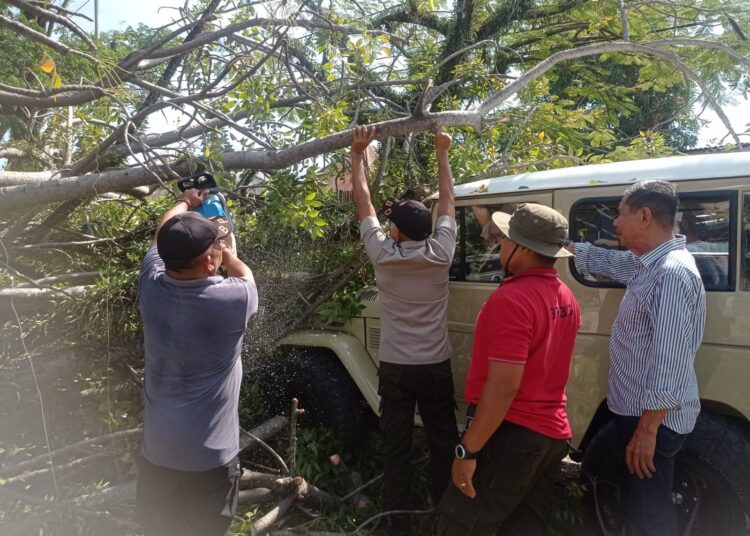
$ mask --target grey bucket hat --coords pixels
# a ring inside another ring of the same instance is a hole
[[[568,231],[568,223],[565,217],[555,210],[542,205],[532,203],[520,204],[512,215],[502,212],[495,212],[492,216],[493,223],[512,241],[543,256],[553,258],[571,257],[575,256],[561,245],[567,237]]]

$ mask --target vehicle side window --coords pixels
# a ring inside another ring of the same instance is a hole
[[[502,274],[499,262],[499,248],[496,237],[497,229],[492,222],[492,214],[497,211],[501,211],[511,214],[515,209],[515,204],[503,204],[499,205],[475,205],[468,207],[461,207],[457,209],[457,221],[459,225],[457,246],[450,272],[450,279],[454,281],[468,281],[498,283],[502,281]]]
[[[573,240],[581,242],[589,242],[595,245],[609,249],[625,249],[619,247],[619,243],[613,223],[618,214],[619,197],[600,200],[585,200],[574,205],[571,214],[570,222],[571,226],[570,233]],[[605,276],[579,273],[571,259],[571,268],[576,278],[585,284],[592,286],[617,287],[624,287]]]
[[[742,226],[741,230],[742,234],[742,272],[743,276],[742,281],[742,289],[746,291],[750,291],[750,194],[745,194],[744,198],[742,216]]]
[[[734,248],[730,247],[733,242],[734,217],[736,202],[735,193],[729,192],[725,194],[687,194],[681,195],[673,233],[685,235],[686,239],[686,248],[692,253],[706,289],[710,291],[725,291],[734,289]],[[617,215],[618,198],[610,199],[600,200],[585,200],[575,205],[571,212],[572,229],[571,234],[576,241],[586,241],[602,247],[620,249],[613,223]],[[604,276],[586,275],[578,272],[571,261],[572,269],[576,278],[585,284],[592,286],[622,287]]]
[[[681,198],[675,225],[675,233],[683,234],[686,238],[686,247],[693,255],[705,286],[706,290],[733,290],[733,271],[734,263],[730,254],[731,229],[734,211],[730,214],[731,204],[730,199],[721,198],[689,197]]]

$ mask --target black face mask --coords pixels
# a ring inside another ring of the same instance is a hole
[[[520,245],[516,244],[513,251],[508,258],[505,265],[501,267],[501,278],[502,276],[501,285],[506,277],[508,277],[515,275],[508,270],[509,265],[511,260],[516,252],[519,246]]]

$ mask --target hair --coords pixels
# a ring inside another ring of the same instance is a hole
[[[202,254],[197,257],[187,260],[176,261],[174,260],[170,261],[164,260],[165,267],[169,270],[179,272],[193,269],[200,264],[200,262],[204,254]]]
[[[558,258],[553,257],[549,257],[541,254],[534,251],[530,250],[535,256],[539,264],[545,266],[549,267],[553,267]]]
[[[678,205],[678,200],[676,190],[676,186],[668,182],[659,180],[648,180],[634,183],[626,189],[623,195],[623,201],[631,210],[638,210],[645,207],[649,208],[654,219],[657,223],[666,228],[671,228],[674,226]]]
[[[164,261],[165,267],[169,270],[179,272],[191,270],[199,266],[202,260],[207,253],[215,252],[217,248],[222,249],[217,240],[205,251],[198,256],[188,260],[174,261]]]
[[[537,264],[548,267],[553,267],[558,258],[546,256],[531,249],[525,246],[519,244],[515,242],[512,242],[522,249],[527,251],[535,257]]]

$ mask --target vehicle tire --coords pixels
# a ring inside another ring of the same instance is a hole
[[[364,413],[364,401],[356,385],[337,357],[329,352],[313,349],[294,349],[282,357],[271,360],[259,373],[259,385],[265,408],[269,413],[289,415],[292,398],[297,398],[304,413],[299,419],[300,425],[321,426],[331,430],[344,447],[355,447],[362,433]]]
[[[676,458],[673,492],[673,500],[677,513],[680,534],[701,535],[750,536],[750,436],[738,423],[727,417],[703,413],[699,417],[694,430],[688,437],[683,448]],[[588,502],[603,529],[616,533],[622,529],[624,520],[622,508],[622,483],[625,476],[624,453],[618,448],[614,422],[609,422],[595,436],[585,452],[582,463],[582,479],[589,489]]]

